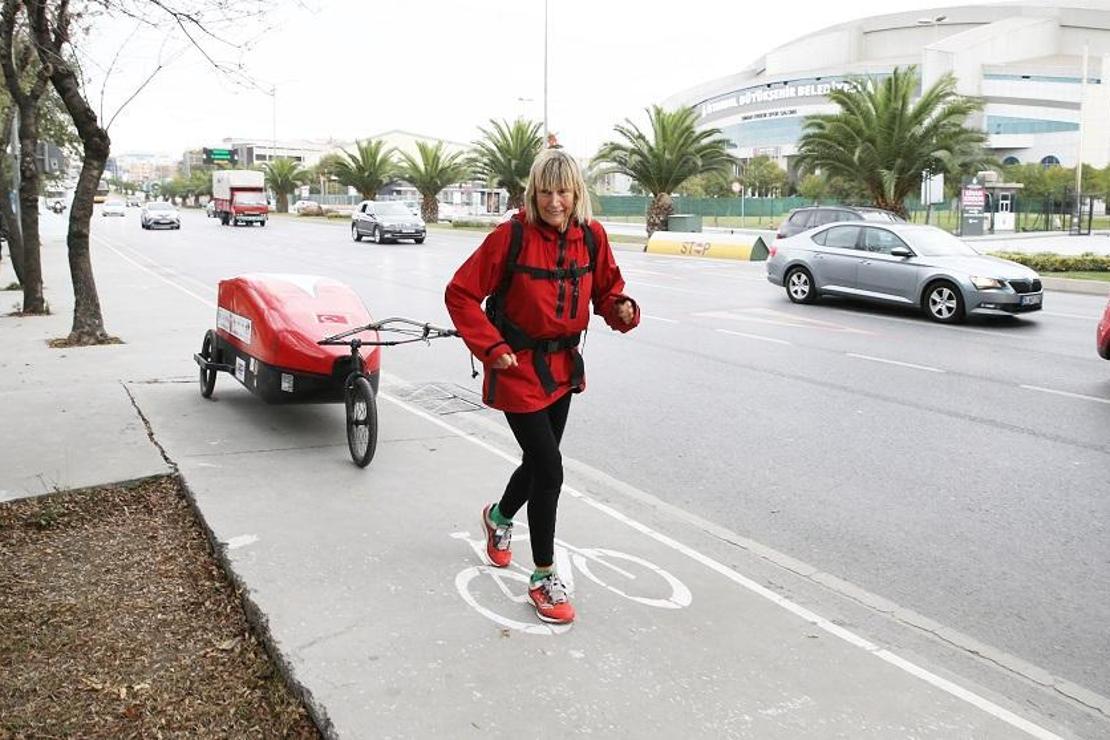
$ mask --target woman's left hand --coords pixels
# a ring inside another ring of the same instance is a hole
[[[628,299],[624,299],[616,302],[617,317],[626,325],[631,325],[635,317],[635,310],[634,303]]]

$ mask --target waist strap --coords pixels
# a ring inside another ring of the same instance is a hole
[[[581,340],[581,332],[552,339],[533,339],[507,318],[501,317],[500,329],[505,340],[514,352],[527,349],[532,351],[532,363],[538,379],[547,395],[554,393],[558,386],[552,375],[548,359],[549,354],[570,349],[572,353],[572,370],[570,382],[572,387],[581,386],[584,381],[584,361],[577,348]],[[492,374],[489,381],[486,402],[492,404],[496,385],[496,374]]]

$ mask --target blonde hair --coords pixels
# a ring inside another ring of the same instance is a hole
[[[531,168],[525,194],[524,210],[528,221],[534,224],[542,223],[536,199],[537,190],[570,190],[574,197],[574,206],[570,217],[582,226],[586,226],[592,218],[591,204],[584,178],[576,161],[562,149],[548,148],[537,155]]]

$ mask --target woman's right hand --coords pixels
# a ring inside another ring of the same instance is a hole
[[[515,353],[510,352],[499,355],[491,364],[491,368],[501,370],[517,365],[517,358]]]

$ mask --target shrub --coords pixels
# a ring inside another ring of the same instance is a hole
[[[487,230],[491,230],[496,227],[497,224],[489,220],[469,219],[455,219],[451,222],[453,228],[478,228]]]
[[[991,252],[992,256],[1017,262],[1039,272],[1045,273],[1056,272],[1097,272],[1110,271],[1110,256],[1099,255],[1089,252],[1078,255],[1063,255],[1045,252],[1037,253],[1001,252]]]

